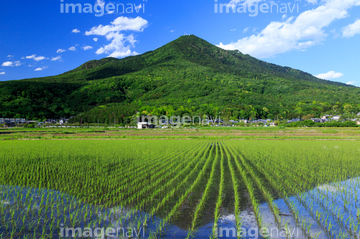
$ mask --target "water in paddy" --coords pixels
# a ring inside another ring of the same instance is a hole
[[[109,238],[154,238],[186,238],[188,234],[188,228],[189,222],[179,222],[179,219],[188,220],[182,217],[177,217],[161,231],[156,231],[162,221],[160,217],[151,217],[145,212],[135,211],[128,208],[104,208],[85,204],[73,197],[57,191],[8,186],[0,186],[0,236],[7,238],[38,238],[44,235],[54,238],[72,238],[70,230],[70,237],[66,237],[65,228],[82,228],[82,233],[86,232],[94,238],[101,238],[96,236],[102,234],[96,228],[111,228],[118,230],[117,235]],[[274,229],[271,238],[286,238],[285,231],[292,233],[292,238],[306,238],[310,235],[314,238],[357,238],[359,218],[360,178],[324,185],[305,193],[288,198],[287,201],[280,199],[273,201],[279,209],[282,222],[280,226],[276,224],[274,216],[266,203],[260,204],[259,211],[264,225],[270,229]],[[217,231],[219,238],[236,238],[236,233],[232,230],[237,226],[233,209],[233,195],[228,195],[221,210]],[[240,216],[242,223],[242,229],[248,233],[242,238],[262,238],[259,234],[257,222],[253,210],[247,201],[243,201]],[[204,216],[194,234],[194,238],[208,238],[213,234],[214,221],[211,215],[214,211],[212,203],[212,208],[206,208],[204,214],[209,215],[208,219]],[[297,209],[298,219],[296,220],[289,207],[290,203]],[[86,226],[92,230],[85,230]],[[142,223],[146,221],[145,228]],[[64,236],[60,236],[62,231]]]

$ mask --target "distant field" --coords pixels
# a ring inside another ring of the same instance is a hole
[[[267,127],[198,127],[200,128],[162,129],[150,129],[146,130],[111,128],[50,128],[28,129],[21,128],[5,129],[0,129],[0,140],[35,139],[320,139],[318,140],[335,139],[360,140],[360,128],[301,128]]]
[[[144,232],[145,238],[225,238],[221,228],[226,228],[249,233],[243,238],[253,238],[248,230],[270,230],[274,233],[283,233],[284,237],[272,234],[272,238],[286,238],[284,231],[294,232],[294,238],[354,238],[359,234],[360,197],[360,143],[356,141],[288,140],[146,140],[89,140],[60,140],[2,141],[0,147],[0,238],[58,238],[64,228],[106,228],[120,226]],[[233,131],[229,129],[215,129],[206,132],[223,134]],[[140,134],[150,134],[149,131],[136,131]],[[255,134],[258,129],[246,129]]]

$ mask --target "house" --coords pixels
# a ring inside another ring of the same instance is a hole
[[[15,126],[15,119],[11,118],[4,118],[2,121],[5,126],[10,126],[11,127]]]
[[[47,119],[46,118],[45,123],[50,124],[56,124],[57,122],[57,120],[55,119]]]
[[[331,118],[332,120],[339,121],[339,120],[341,116],[337,115],[336,115]]]
[[[294,118],[292,119],[287,121],[287,123],[298,122],[302,120],[298,118]]]
[[[27,123],[27,120],[24,118],[0,118],[0,124],[9,123],[7,124],[11,123],[16,124],[14,123],[19,124],[23,124]]]
[[[60,125],[67,124],[68,123],[68,119],[64,118],[60,118],[59,123]]]
[[[271,122],[270,125],[270,127],[275,127],[276,126],[275,122]]]
[[[147,122],[138,122],[137,124],[137,128],[140,129],[155,128],[155,125]]]
[[[315,118],[311,118],[312,121],[314,122],[321,123],[325,123],[326,121],[326,119]]]
[[[244,123],[246,124],[249,123],[249,120],[245,119],[242,119],[238,121]]]

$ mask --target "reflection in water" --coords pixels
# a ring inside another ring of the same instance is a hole
[[[163,231],[157,231],[162,220],[157,217],[150,217],[147,213],[133,210],[129,208],[106,208],[99,206],[92,206],[84,203],[69,195],[57,191],[11,186],[0,186],[0,235],[13,235],[13,238],[39,238],[43,235],[59,238],[62,229],[69,228],[108,228],[121,229],[119,236],[113,236],[108,238],[121,238],[131,235],[135,238],[147,238],[154,234],[158,238],[186,238],[188,234],[187,230],[174,224],[167,225]],[[290,231],[295,239],[307,238],[303,233],[301,228],[306,224],[307,233],[318,239],[329,238],[353,238],[357,236],[360,213],[360,177],[346,181],[322,185],[308,192],[285,199],[278,199],[273,202],[279,209],[282,223],[279,227],[276,223],[274,216],[266,203],[262,203],[258,209],[261,216],[263,225],[269,229],[271,233],[271,238],[286,238],[285,231]],[[237,238],[235,214],[228,208],[223,208],[216,231],[219,238]],[[243,238],[261,238],[254,212],[248,207],[243,209],[240,214]],[[194,238],[209,238],[213,232],[214,223],[210,219],[202,224],[194,233]],[[295,220],[292,210],[288,209],[291,204],[298,216],[298,220]],[[143,221],[149,222],[143,227]],[[134,233],[142,232],[138,236]],[[133,229],[132,234],[128,229]],[[325,233],[329,229],[330,233]]]

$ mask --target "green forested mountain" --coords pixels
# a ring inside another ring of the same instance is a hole
[[[57,76],[4,82],[0,82],[0,116],[6,117],[47,118],[69,117],[77,114],[85,122],[113,122],[115,118],[119,123],[139,111],[144,114],[191,115],[207,114],[213,116],[220,115],[230,118],[289,118],[301,116],[309,117],[332,112],[341,113],[360,112],[360,88],[320,79],[301,71],[264,62],[236,51],[225,51],[195,36],[191,35],[182,37],[156,50],[140,55],[122,59],[110,58],[88,62],[73,70]]]

